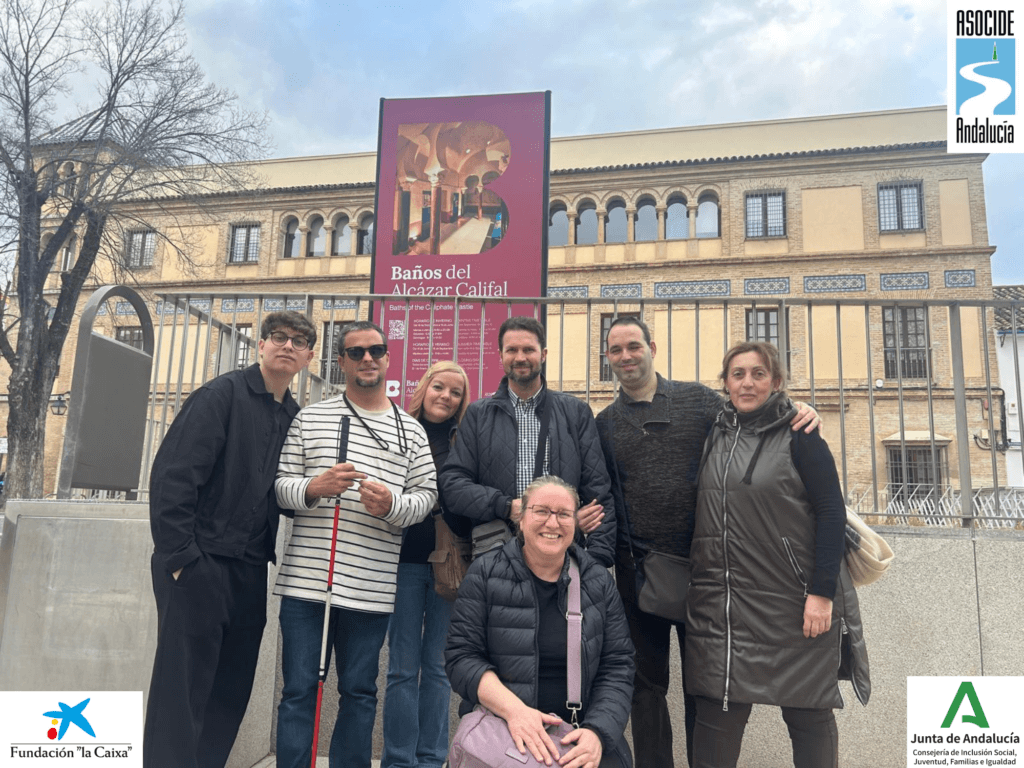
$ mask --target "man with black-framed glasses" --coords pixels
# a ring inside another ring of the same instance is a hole
[[[306,407],[293,422],[282,451],[276,487],[279,504],[295,511],[294,522],[274,592],[282,598],[280,613],[284,686],[278,713],[277,768],[305,768],[310,765],[331,551],[335,551],[328,644],[335,656],[341,697],[330,750],[330,768],[369,768],[371,757],[379,657],[394,604],[403,529],[424,520],[437,499],[434,464],[427,436],[421,425],[389,400],[385,380],[390,358],[381,328],[370,321],[356,321],[341,328],[338,341],[338,364],[345,376],[345,394]],[[336,503],[338,507],[336,543],[333,536]]]
[[[267,563],[274,560],[280,510],[273,490],[282,444],[299,407],[289,390],[291,379],[311,361],[317,333],[307,318],[296,311],[268,313],[260,328],[260,363],[212,379],[192,394],[170,426],[153,462],[150,487],[150,519],[155,548],[151,566],[158,612],[158,640],[146,715],[143,762],[146,768],[218,768],[225,765],[248,704],[266,618]]]

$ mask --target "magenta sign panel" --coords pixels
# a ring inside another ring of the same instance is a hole
[[[550,92],[535,93],[425,99],[381,100],[371,293],[396,296],[375,305],[374,316],[385,332],[391,358],[388,374],[388,395],[406,408],[420,378],[432,362],[453,358],[468,371],[473,399],[493,394],[503,374],[497,347],[497,330],[510,313],[533,316],[538,310],[534,303],[509,303],[500,299],[542,296],[546,286],[546,257]]]

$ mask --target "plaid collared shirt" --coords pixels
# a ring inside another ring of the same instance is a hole
[[[514,407],[517,424],[518,439],[516,472],[517,496],[521,496],[526,487],[532,482],[540,430],[540,421],[536,413],[536,405],[541,389],[533,396],[525,400],[521,399],[509,388],[508,392]],[[543,476],[549,473],[550,437],[545,442],[545,451],[542,470]]]

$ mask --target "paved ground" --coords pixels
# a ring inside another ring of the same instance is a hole
[[[269,756],[251,768],[276,768],[276,761],[273,756]],[[317,762],[317,768],[328,768],[328,757],[318,757]],[[380,768],[380,760],[374,760],[371,764],[371,768]]]

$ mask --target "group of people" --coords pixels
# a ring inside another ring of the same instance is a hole
[[[672,768],[674,763],[668,691],[670,635],[674,627],[682,653],[687,764],[699,768],[735,767],[751,704],[779,705],[791,734],[795,768],[826,768],[839,764],[834,708],[843,706],[838,681],[841,666],[866,691],[868,674],[855,593],[844,563],[845,508],[834,464],[813,409],[790,403],[778,350],[762,341],[739,344],[727,352],[721,374],[726,398],[701,384],[667,380],[655,372],[656,343],[639,317],[618,317],[607,334],[607,359],[620,386],[617,398],[595,418],[582,400],[548,387],[541,373],[546,356],[544,327],[532,317],[512,317],[502,324],[497,341],[505,376],[494,396],[472,402],[467,375],[455,362],[436,362],[424,375],[405,414],[384,393],[389,357],[384,333],[370,321],[355,321],[340,331],[337,354],[346,382],[345,394],[299,410],[287,387],[312,358],[317,332],[303,314],[269,313],[261,326],[260,364],[213,379],[190,396],[164,437],[151,474],[152,572],[159,616],[158,643],[145,722],[145,768],[224,766],[250,696],[266,614],[267,564],[274,561],[279,514],[295,517],[274,590],[281,598],[283,691],[277,719],[278,768],[311,765],[322,641],[329,637],[337,671],[340,701],[330,749],[331,768],[370,767],[379,651],[389,641],[382,768],[445,764],[450,690],[462,696],[461,716],[479,705],[505,720],[515,747],[544,763],[569,768],[632,768]],[[453,605],[436,594],[430,560],[439,516],[458,535],[509,531],[470,565]],[[684,621],[640,610],[645,559],[653,552],[690,560],[691,575]],[[567,673],[570,580],[578,578],[582,627],[579,701],[569,701]],[[631,717],[632,752],[623,735]],[[332,601],[325,633],[325,599]]]

